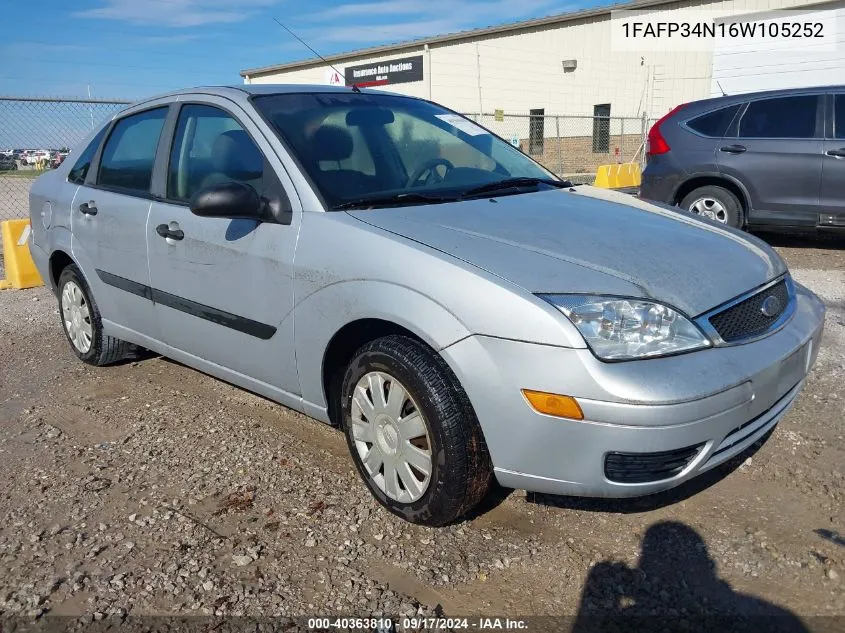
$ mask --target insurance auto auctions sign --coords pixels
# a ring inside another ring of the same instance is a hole
[[[369,64],[345,67],[345,81],[347,86],[356,85],[363,87],[368,86],[374,86],[423,81],[423,55],[378,62]]]

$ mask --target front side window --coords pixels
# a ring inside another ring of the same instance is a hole
[[[92,160],[97,150],[108,127],[104,126],[95,136],[81,154],[69,172],[67,177],[68,181],[76,184],[80,184],[84,183],[86,177]]]
[[[550,173],[518,150],[468,119],[429,102],[402,96],[347,93],[263,95],[252,98],[254,105],[294,153],[329,207],[340,208],[363,198],[407,198],[418,202],[426,196],[438,201],[457,199],[478,187],[484,187],[516,178],[546,181],[555,179]]]
[[[123,190],[133,193],[148,193],[159,140],[168,109],[167,107],[160,107],[123,118],[116,123],[103,149],[97,181],[99,185]]]
[[[811,138],[815,137],[818,97],[815,95],[805,96],[783,97],[754,101],[749,104],[739,122],[739,138]]]
[[[228,113],[211,105],[184,105],[180,112],[169,162],[167,196],[171,200],[188,201],[196,192],[209,187],[234,181],[252,185],[260,194],[264,193],[265,174],[264,157],[243,127]]]

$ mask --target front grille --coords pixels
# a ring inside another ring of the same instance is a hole
[[[710,323],[725,342],[733,342],[756,336],[763,333],[777,321],[786,309],[790,299],[786,279],[708,318]],[[770,297],[774,297],[778,300],[779,308],[773,313],[769,315],[763,313],[763,303]]]
[[[683,471],[696,456],[704,444],[699,444],[694,446],[668,451],[649,453],[633,453],[611,452],[606,455],[604,467],[605,475],[608,480],[619,483],[643,483],[659,481],[671,478]]]

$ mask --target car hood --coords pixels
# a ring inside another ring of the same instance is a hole
[[[685,213],[659,207],[631,197],[580,186],[576,192],[558,190],[434,205],[349,211],[350,216],[453,256],[536,293],[587,293],[649,297],[669,304],[692,316],[701,314],[786,272],[785,263],[771,248],[758,239]]]

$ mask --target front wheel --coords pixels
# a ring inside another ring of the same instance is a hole
[[[398,335],[392,335],[372,341],[357,352],[346,370],[341,389],[343,425],[350,451],[357,468],[375,498],[391,512],[413,523],[438,526],[452,522],[470,510],[487,494],[492,476],[492,466],[480,426],[467,397],[454,374],[439,355],[416,339]]]

